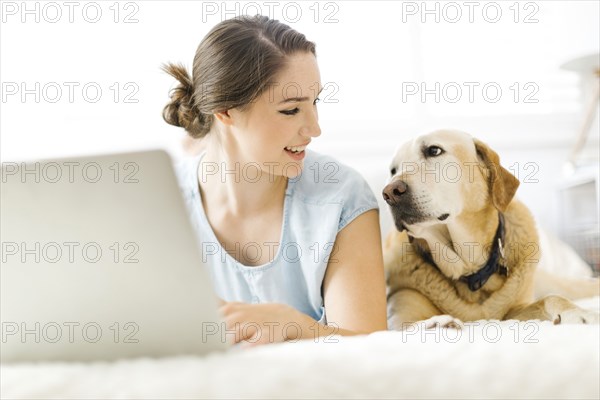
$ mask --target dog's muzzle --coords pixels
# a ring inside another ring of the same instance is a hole
[[[396,227],[400,231],[406,229],[405,225],[409,225],[427,220],[427,216],[422,214],[414,202],[413,197],[410,192],[410,188],[406,182],[398,179],[385,186],[382,193],[383,198],[390,207]]]
[[[408,189],[408,185],[404,181],[400,180],[396,180],[385,186],[382,193],[383,197],[387,204],[393,207],[399,205],[407,196]]]

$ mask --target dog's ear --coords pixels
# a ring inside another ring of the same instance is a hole
[[[511,173],[500,165],[499,157],[497,153],[491,149],[488,145],[474,138],[475,146],[478,158],[484,163],[487,173],[488,185],[491,199],[494,205],[499,211],[504,212],[506,208],[514,196],[520,183],[518,179],[514,177]]]

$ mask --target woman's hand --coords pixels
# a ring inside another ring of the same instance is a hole
[[[288,305],[276,303],[251,304],[236,302],[227,302],[221,301],[219,310],[224,319],[226,330],[226,339],[235,343],[243,342],[243,346],[250,346],[299,339],[307,335],[309,329],[314,328],[315,320]]]

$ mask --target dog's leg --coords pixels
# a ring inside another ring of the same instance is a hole
[[[400,269],[388,276],[388,285],[400,289],[415,289],[429,299],[434,306],[441,310],[440,314],[447,314],[464,321],[473,321],[483,319],[503,319],[518,298],[520,303],[529,302],[528,288],[532,286],[526,283],[532,279],[535,269],[535,265],[527,264],[517,266],[512,269],[510,275],[502,287],[493,293],[481,304],[469,302],[460,297],[453,283],[438,270],[424,261],[413,268]]]
[[[565,323],[571,323],[596,324],[600,322],[600,315],[592,311],[585,310],[579,307],[567,299],[556,295],[550,295],[529,305],[514,308],[506,315],[505,319],[528,320],[549,320],[554,322],[554,324]]]
[[[442,313],[429,299],[417,291],[410,289],[401,289],[393,294],[388,301],[388,328],[392,330],[404,330],[416,322],[426,320],[424,324],[424,328],[431,328],[437,325],[450,326],[450,324],[446,324],[446,319],[439,319]],[[442,316],[451,318],[449,316]],[[454,321],[448,321],[449,323]]]

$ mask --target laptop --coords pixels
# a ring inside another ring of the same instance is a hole
[[[1,235],[0,310],[2,333],[0,354],[2,362],[41,361],[77,361],[110,360],[132,357],[154,357],[184,355],[201,355],[226,348],[225,328],[218,315],[218,304],[180,191],[169,154],[161,150],[22,163],[3,162],[1,173],[0,231]]]

